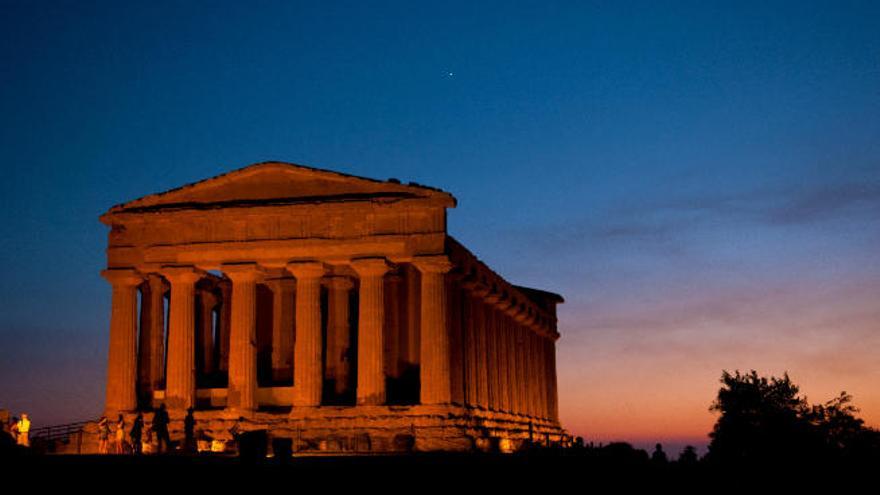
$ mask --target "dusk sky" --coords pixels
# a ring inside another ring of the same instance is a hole
[[[458,207],[449,211],[449,231],[509,281],[561,293],[558,351],[560,410],[563,426],[590,441],[626,440],[635,443],[705,444],[715,417],[709,410],[723,369],[790,375],[812,402],[826,401],[843,389],[852,394],[869,426],[880,422],[880,2],[736,2],[714,7],[704,2],[439,2],[433,6],[408,2],[257,2],[49,2],[0,0],[0,341],[0,408],[29,412],[36,426],[95,418],[103,409],[111,287],[102,279],[107,229],[97,217],[115,204],[266,160],[288,161],[379,179],[393,177],[439,187],[457,196]]]

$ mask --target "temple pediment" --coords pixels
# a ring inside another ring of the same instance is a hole
[[[298,165],[279,162],[263,162],[165,192],[150,195],[113,207],[108,213],[149,211],[173,209],[202,209],[222,207],[253,206],[342,201],[390,201],[404,199],[434,199],[448,207],[455,206],[455,199],[451,194],[435,188],[413,184],[402,184],[395,181],[381,181]]]

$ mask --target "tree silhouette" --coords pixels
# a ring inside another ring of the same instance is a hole
[[[722,386],[710,410],[721,413],[710,436],[708,460],[719,463],[764,462],[821,462],[846,458],[864,460],[877,457],[880,450],[877,431],[865,427],[863,421],[854,415],[859,411],[851,403],[852,397],[844,392],[834,399],[820,405],[810,406],[786,373],[781,378],[760,376],[753,370],[747,374],[723,372],[721,379]]]
[[[699,459],[696,451],[695,446],[687,445],[684,449],[679,456],[678,461],[679,465],[690,466],[696,465]]]

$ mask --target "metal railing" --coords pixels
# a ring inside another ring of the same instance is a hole
[[[68,441],[71,435],[77,433],[81,432],[83,428],[90,421],[81,421],[72,423],[39,427],[30,429],[30,438],[31,442],[38,441],[43,442]]]

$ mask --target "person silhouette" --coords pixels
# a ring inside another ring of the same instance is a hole
[[[170,421],[164,402],[155,413],[152,422],[152,429],[156,436],[157,440],[157,453],[163,453],[163,443],[165,452],[170,448],[170,438],[168,430],[168,425]]]
[[[101,416],[98,422],[98,434],[99,440],[98,449],[100,454],[109,454],[109,444],[108,446],[110,430],[109,423],[109,419],[105,416]]]
[[[31,426],[31,423],[27,414],[26,413],[22,413],[20,418],[16,419],[13,426],[13,430],[16,440],[18,446],[29,447],[30,445],[29,438],[29,434]]]
[[[668,460],[665,452],[664,452],[660,443],[655,444],[655,449],[651,457],[651,461],[655,463],[661,464],[665,464]]]
[[[142,454],[142,438],[144,423],[143,414],[139,412],[134,421],[129,434],[131,440],[132,454]]]
[[[125,453],[125,422],[123,414],[119,414],[117,419],[116,426],[114,441],[114,452],[117,454],[121,454]]]
[[[196,451],[195,438],[195,426],[194,409],[191,407],[187,409],[187,413],[184,420],[184,433],[185,437],[184,442],[184,450],[188,453],[192,453]]]

